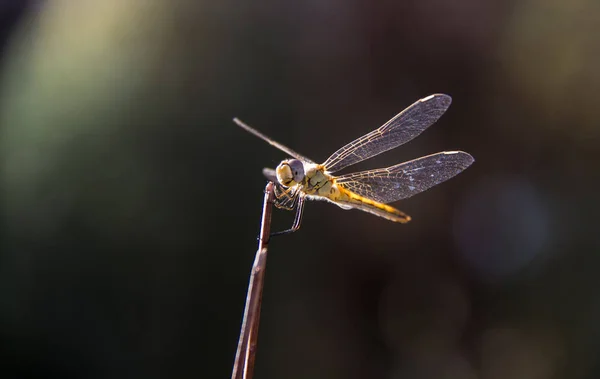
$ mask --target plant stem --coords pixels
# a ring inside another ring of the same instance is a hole
[[[250,277],[243,318],[238,345],[231,378],[234,379],[252,379],[254,370],[254,365],[260,316],[260,309],[263,289],[269,238],[274,191],[274,184],[270,181],[265,188],[265,192],[258,249],[256,254]]]

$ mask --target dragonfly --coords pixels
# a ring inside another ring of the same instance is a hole
[[[397,147],[412,140],[437,121],[448,109],[452,100],[450,96],[445,94],[433,94],[415,102],[380,127],[340,148],[322,163],[318,164],[284,145],[270,138],[235,117],[234,122],[242,128],[293,158],[283,160],[275,169],[264,168],[263,173],[267,179],[275,183],[274,204],[278,209],[297,210],[291,228],[270,235],[289,234],[298,230],[301,224],[305,200],[323,200],[334,204],[345,210],[356,209],[367,212],[394,222],[406,223],[412,220],[410,216],[388,204],[416,195],[459,174],[474,162],[474,158],[468,153],[461,151],[444,151],[422,157],[388,167],[358,172],[337,176],[333,174],[347,167]]]

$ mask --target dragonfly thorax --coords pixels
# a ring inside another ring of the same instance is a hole
[[[281,184],[287,187],[290,187],[300,183],[304,180],[305,176],[304,165],[300,160],[296,159],[283,160],[277,167],[276,172],[277,178],[280,183]]]

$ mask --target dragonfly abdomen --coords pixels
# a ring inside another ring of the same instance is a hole
[[[410,216],[393,207],[359,195],[346,189],[340,185],[334,184],[330,196],[327,197],[335,203],[338,203],[342,206],[347,206],[365,211],[395,222],[406,223],[412,220]]]

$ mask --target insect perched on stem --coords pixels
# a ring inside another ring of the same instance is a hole
[[[278,208],[290,210],[296,209],[296,214],[292,228],[271,235],[287,234],[296,231],[300,226],[305,199],[329,201],[344,209],[359,209],[395,222],[405,223],[411,220],[410,216],[387,204],[413,196],[449,179],[460,173],[475,161],[470,154],[460,151],[445,151],[397,164],[389,167],[336,176],[331,174],[344,168],[399,146],[413,139],[438,120],[451,104],[451,97],[443,94],[434,94],[417,101],[377,129],[347,144],[335,152],[323,164],[318,164],[268,137],[234,117],[234,122],[244,129],[292,157],[281,162],[275,170],[268,168],[263,169],[264,175],[276,184],[275,193],[275,204]]]

